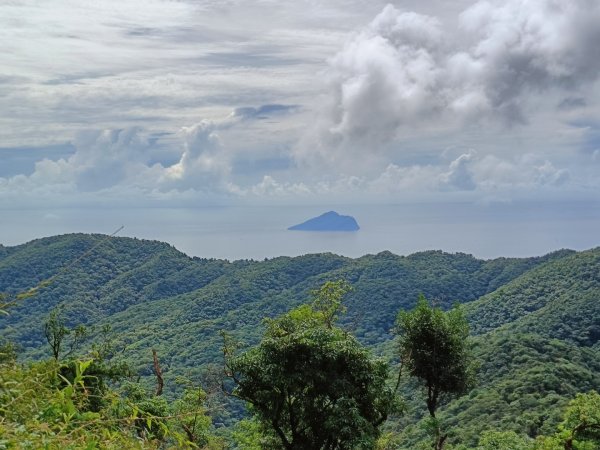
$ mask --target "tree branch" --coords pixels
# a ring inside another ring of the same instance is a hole
[[[153,363],[155,374],[157,378],[157,386],[155,395],[158,396],[162,395],[164,385],[164,381],[158,358],[157,353],[155,349],[152,349],[153,357]]]

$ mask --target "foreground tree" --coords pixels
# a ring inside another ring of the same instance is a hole
[[[271,448],[326,450],[360,448],[373,448],[379,433],[379,427],[386,419],[394,404],[394,393],[386,386],[388,367],[385,362],[372,358],[369,352],[352,336],[334,325],[335,318],[341,307],[341,299],[349,288],[344,282],[330,282],[314,293],[316,297],[313,305],[303,305],[276,319],[266,321],[266,333],[258,346],[238,356],[233,355],[230,345],[225,345],[226,373],[236,383],[232,394],[250,403],[252,411],[259,424],[263,436],[261,448]]]
[[[578,393],[575,399],[571,401],[564,417],[564,420],[560,426],[559,437],[564,440],[564,446],[565,450],[577,449],[600,448],[600,396],[596,391],[592,391],[586,394]]]
[[[455,308],[447,312],[429,305],[424,296],[420,295],[416,306],[412,311],[400,312],[397,321],[397,329],[399,337],[399,351],[402,363],[413,377],[418,378],[424,385],[427,394],[426,405],[433,423],[436,436],[435,449],[443,448],[447,435],[442,434],[435,413],[443,397],[465,393],[472,386],[474,379],[474,364],[470,353],[469,332],[468,324],[460,308]]]

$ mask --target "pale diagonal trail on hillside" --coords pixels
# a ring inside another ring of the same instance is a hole
[[[36,294],[40,289],[49,285],[58,277],[69,270],[82,260],[92,253],[95,249],[124,229],[124,225],[121,225],[119,228],[109,235],[106,236],[78,257],[66,264],[57,272],[49,278],[41,281],[35,286],[26,291],[16,295],[16,300],[24,300]]]

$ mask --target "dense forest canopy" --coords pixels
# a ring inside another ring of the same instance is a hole
[[[243,403],[207,395],[223,363],[221,330],[226,332],[246,350],[258,344],[264,332],[263,318],[273,319],[310,302],[311,292],[330,280],[345,280],[352,288],[344,298],[345,313],[339,315],[336,326],[397,369],[400,359],[394,330],[397,313],[413,309],[421,293],[441,312],[461,303],[473,338],[469,350],[478,367],[474,386],[463,395],[441,401],[436,417],[447,431],[446,448],[521,448],[543,445],[564,445],[570,438],[574,448],[586,448],[585,439],[593,439],[594,423],[579,434],[577,412],[594,408],[593,391],[600,390],[600,248],[581,252],[562,250],[541,257],[480,260],[469,255],[429,251],[402,257],[386,252],[353,259],[326,253],[255,261],[229,261],[188,257],[166,243],[95,235],[74,234],[41,239],[17,247],[0,247],[0,291],[5,293],[8,314],[0,319],[0,330],[6,362],[14,352],[19,361],[2,366],[3,379],[21,380],[23,390],[32,379],[47,387],[39,392],[45,401],[64,408],[64,386],[41,374],[50,373],[65,377],[61,361],[29,364],[53,357],[44,325],[50,320],[66,329],[62,351],[78,339],[66,377],[75,387],[87,374],[98,373],[107,379],[98,396],[110,396],[116,386],[122,403],[119,420],[129,420],[131,436],[186,442],[195,437],[202,445],[220,445],[237,435],[239,448],[252,448],[252,434],[261,432],[257,424],[244,418]],[[406,373],[399,386],[403,413],[391,415],[384,425],[377,444],[381,448],[413,448],[432,444],[423,394],[417,380]],[[173,417],[182,409],[195,414],[197,430],[187,434],[191,422],[166,420],[151,422],[144,429],[132,414],[142,404],[149,417]],[[151,350],[159,354],[165,394],[153,397],[156,369]],[[91,401],[74,388],[70,393],[77,414],[84,414]],[[101,409],[88,412],[108,419],[117,413]],[[77,369],[92,354],[96,363]],[[138,384],[130,385],[130,373],[141,377]]]

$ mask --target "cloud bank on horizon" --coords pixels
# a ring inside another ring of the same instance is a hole
[[[9,48],[0,57],[4,73],[0,75],[0,162],[0,205],[83,204],[91,202],[157,204],[162,202],[389,201],[432,199],[508,200],[519,197],[597,199],[600,192],[600,5],[596,0],[522,0],[461,2],[402,2],[404,8],[376,1],[285,2],[201,1],[168,2],[163,0],[120,2],[105,0],[90,4],[61,0],[50,5],[31,1],[0,5],[0,32]]]

